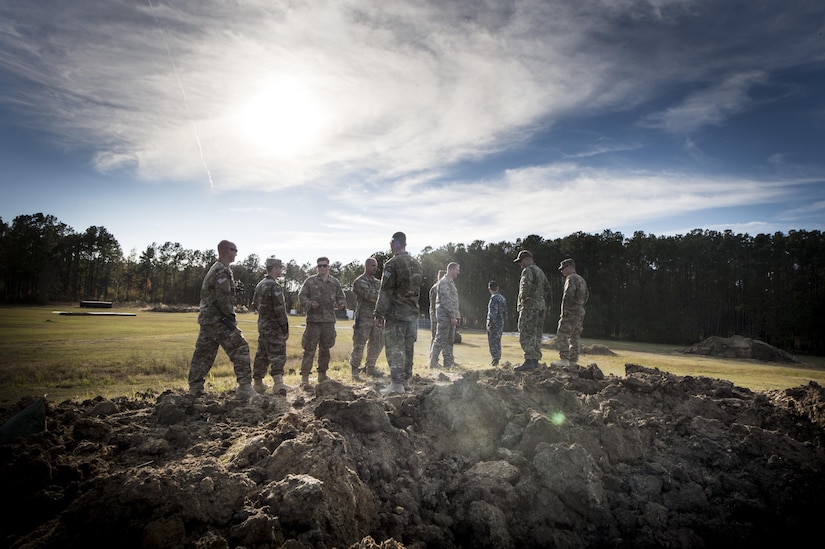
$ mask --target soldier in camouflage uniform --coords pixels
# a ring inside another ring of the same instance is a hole
[[[542,356],[541,345],[546,308],[546,303],[550,295],[551,287],[544,273],[534,262],[531,252],[522,249],[514,261],[522,267],[518,298],[518,308],[519,316],[518,320],[519,340],[524,353],[524,362],[514,368],[515,371],[524,372],[538,368],[540,360]]]
[[[380,288],[380,280],[374,276],[379,265],[375,258],[368,258],[364,264],[364,272],[355,279],[352,286],[356,299],[356,308],[354,313],[353,336],[353,345],[350,357],[351,372],[353,380],[360,381],[359,370],[366,345],[367,351],[365,370],[368,376],[379,377],[384,375],[374,367],[384,345],[383,329],[374,323],[374,311]]]
[[[217,248],[219,259],[211,266],[202,283],[198,320],[200,328],[188,375],[189,394],[198,397],[203,395],[205,379],[215,360],[219,346],[223,348],[233,364],[236,378],[239,385],[235,395],[240,399],[247,400],[255,394],[251,384],[250,350],[247,342],[237,327],[234,308],[236,287],[233,275],[229,265],[234,261],[237,254],[236,244],[222,239]]]
[[[580,336],[582,331],[585,314],[585,305],[589,296],[589,291],[585,279],[576,273],[574,259],[567,258],[560,263],[559,270],[565,278],[564,290],[561,305],[561,312],[557,330],[556,338],[559,350],[560,360],[550,363],[555,366],[567,366],[577,364],[580,350]]]
[[[260,393],[264,393],[266,389],[263,380],[268,368],[273,379],[273,394],[281,391],[284,387],[283,380],[284,368],[286,361],[286,342],[289,336],[289,327],[283,290],[278,281],[283,269],[283,262],[273,256],[266,259],[267,275],[256,285],[251,306],[258,312],[258,328],[259,334],[258,345],[253,364],[253,388]]]
[[[390,243],[393,256],[384,266],[379,295],[374,313],[376,326],[384,326],[386,356],[390,367],[391,383],[383,392],[388,393],[404,393],[409,387],[409,380],[412,376],[414,344],[417,338],[420,288],[423,279],[421,264],[406,251],[406,235],[402,232],[395,232]]]
[[[431,343],[435,338],[437,325],[436,306],[437,289],[438,283],[447,272],[444,270],[439,270],[435,282],[431,287],[429,291],[429,314],[431,330]]]
[[[455,366],[454,355],[453,351],[456,329],[460,320],[459,301],[457,289],[454,281],[460,273],[460,264],[452,262],[447,265],[446,275],[437,282],[436,301],[436,316],[437,324],[436,335],[431,344],[430,357],[430,368],[435,369],[440,367],[438,361],[439,355],[443,354],[443,368],[451,368]]]
[[[488,302],[486,325],[488,336],[488,345],[492,359],[491,366],[497,366],[502,356],[501,343],[501,339],[507,315],[507,308],[506,299],[499,292],[499,288],[496,281],[490,281],[487,286],[491,296]]]
[[[318,383],[328,379],[327,372],[330,360],[330,349],[334,346],[336,338],[335,324],[336,320],[335,309],[346,309],[346,299],[339,281],[329,274],[329,258],[320,256],[317,261],[318,273],[307,278],[299,291],[299,299],[307,314],[305,331],[302,338],[302,346],[304,350],[301,366],[301,386],[309,388],[309,378],[317,347],[318,351]]]

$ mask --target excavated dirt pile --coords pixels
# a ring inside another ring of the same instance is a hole
[[[45,432],[10,438],[0,445],[4,511],[1,525],[3,545],[10,547],[137,547],[358,548],[717,547],[787,546],[821,538],[820,518],[825,498],[825,390],[816,384],[779,392],[759,393],[707,378],[677,376],[628,364],[625,377],[604,376],[595,364],[585,368],[543,368],[525,375],[497,369],[470,373],[459,379],[414,380],[412,393],[385,398],[374,389],[326,381],[309,394],[293,388],[286,396],[266,395],[244,404],[225,394],[196,400],[177,391],[128,399],[66,402],[48,407]],[[5,421],[28,402],[2,412]]]
[[[713,336],[684,349],[682,353],[737,359],[753,359],[768,362],[801,363],[798,358],[782,350],[761,341],[736,335],[728,338]]]

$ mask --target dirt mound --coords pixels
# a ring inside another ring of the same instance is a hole
[[[140,547],[365,548],[434,547],[681,547],[790,545],[819,537],[818,516],[825,501],[825,391],[816,384],[782,392],[756,393],[719,380],[671,375],[657,370],[627,364],[626,377],[604,376],[595,363],[585,368],[543,368],[525,375],[497,369],[468,373],[456,381],[415,379],[412,393],[383,398],[373,387],[353,387],[330,381],[318,385],[313,394],[290,389],[287,396],[262,396],[245,405],[224,394],[197,399],[175,392],[109,401],[100,398],[79,404],[67,402],[48,407],[47,431],[14,438],[0,446],[0,477],[8,510],[0,523],[0,534],[7,547],[97,546]],[[3,412],[3,421],[30,403]]]
[[[611,356],[619,356],[607,347],[603,345],[599,344],[594,344],[592,345],[581,345],[580,353],[584,355]]]
[[[739,336],[734,336],[727,338],[713,336],[705,340],[683,350],[682,353],[731,358],[752,359],[769,362],[779,362],[802,363],[799,359],[788,353],[761,341]]]

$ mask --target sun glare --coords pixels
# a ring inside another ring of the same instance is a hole
[[[245,135],[257,146],[275,156],[283,156],[299,154],[307,151],[319,140],[324,120],[321,109],[321,104],[304,84],[296,79],[283,77],[270,83],[263,91],[248,102],[242,111],[241,122]]]

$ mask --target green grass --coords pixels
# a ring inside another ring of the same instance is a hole
[[[46,307],[0,307],[0,405],[7,405],[27,396],[46,395],[52,401],[89,399],[98,396],[133,396],[139,393],[159,393],[168,388],[185,388],[190,359],[198,332],[197,313],[163,313],[129,309],[115,309],[110,312],[132,312],[137,316],[77,316],[57,315],[54,311],[91,312],[87,309],[54,305]],[[604,373],[624,376],[624,364],[633,363],[682,375],[705,376],[729,380],[738,385],[757,390],[795,387],[813,381],[825,385],[825,357],[806,357],[804,365],[780,365],[747,360],[732,360],[686,355],[674,346],[583,339],[584,344],[600,343],[619,356],[581,356],[580,364],[597,363]],[[488,368],[489,359],[485,332],[463,330],[463,343],[455,347],[458,374],[465,370]],[[330,376],[341,381],[348,381],[350,376],[348,357],[351,347],[352,321],[337,322],[338,338],[332,353]],[[304,317],[290,317],[291,335],[288,341],[287,383],[297,384],[301,353],[300,343]],[[207,383],[216,391],[235,388],[232,366],[224,352],[220,351]],[[430,333],[422,328],[415,349],[415,372],[425,377],[436,375],[428,370]],[[521,363],[522,355],[517,336],[506,334],[502,340],[503,362]],[[257,318],[254,314],[238,315],[239,324],[250,344],[253,356],[257,346]],[[546,345],[543,361],[550,362],[557,357],[556,349]],[[388,370],[383,352],[378,369]]]

